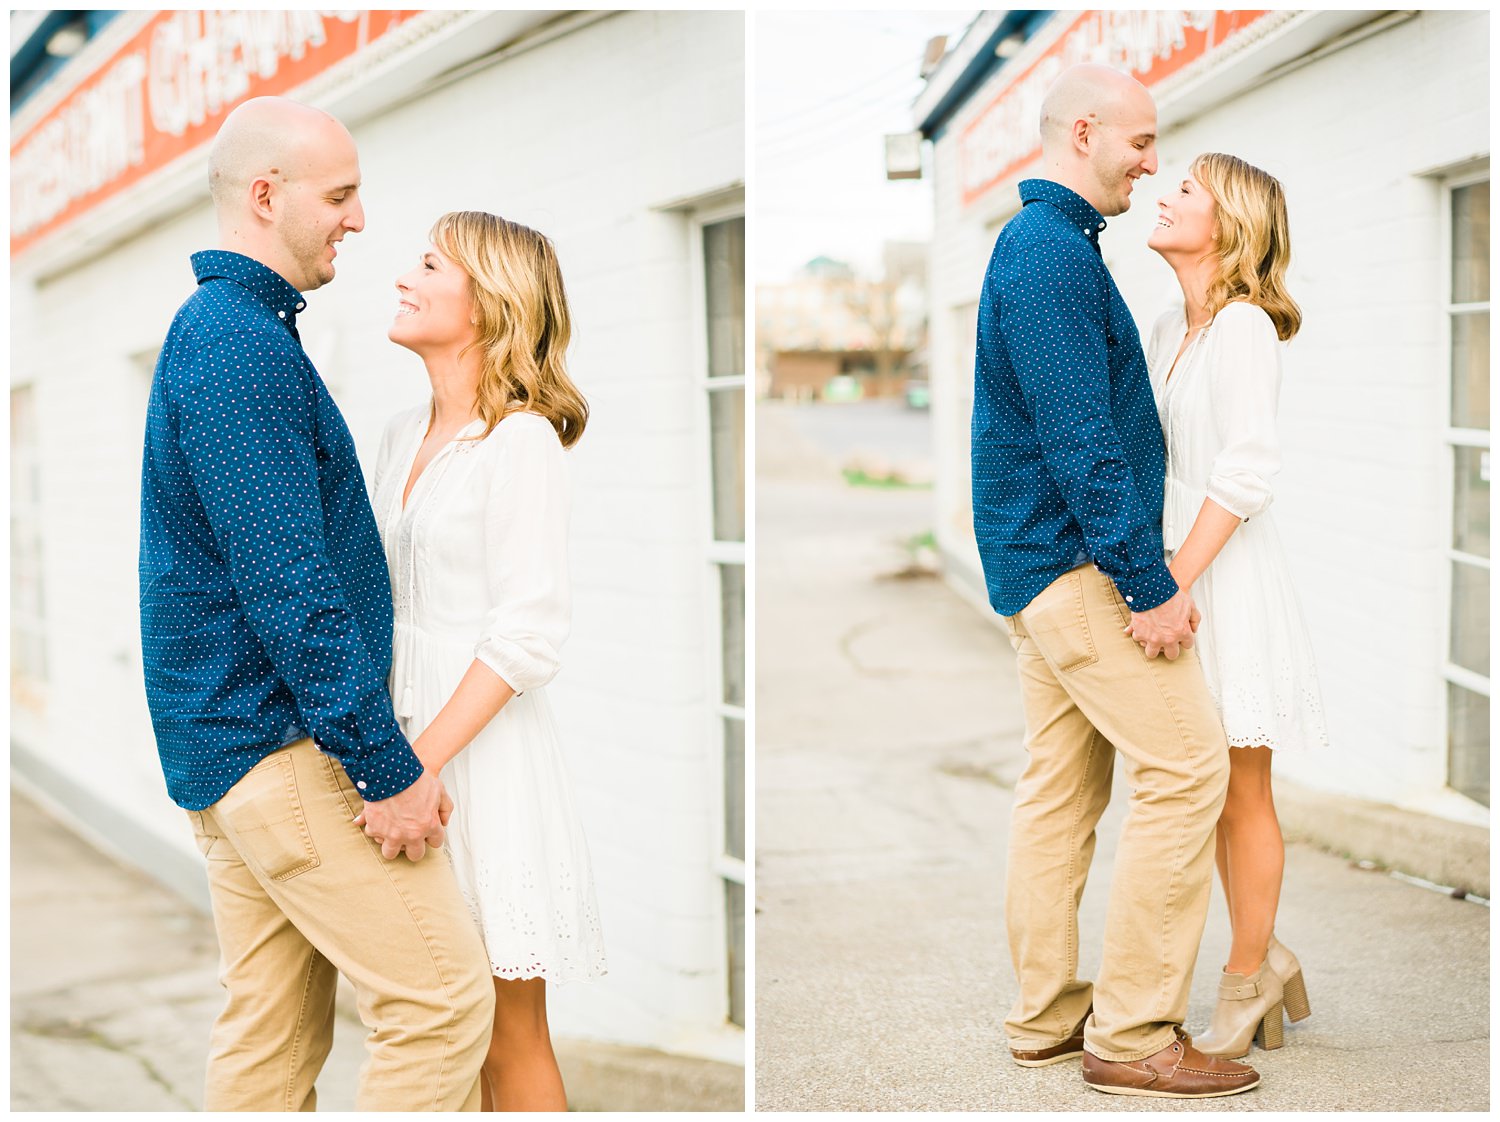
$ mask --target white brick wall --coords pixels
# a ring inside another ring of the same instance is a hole
[[[604,981],[553,995],[555,1031],[736,1059],[742,1039],[728,1029],[722,882],[710,867],[722,832],[708,630],[712,607],[704,395],[693,351],[695,296],[687,216],[652,208],[743,180],[743,15],[732,12],[629,12],[607,18],[351,126],[361,150],[367,229],[342,243],[337,281],[310,296],[301,333],[348,419],[369,475],[385,419],[429,392],[421,362],[384,338],[394,309],[393,282],[423,251],[431,221],[447,209],[487,209],[541,229],[557,242],[575,322],[570,368],[593,408],[588,433],[573,454],[575,627],[552,695],[591,846],[612,971]],[[18,713],[17,741],[138,826],[197,858],[183,816],[166,800],[143,697],[135,595],[141,437],[147,379],[128,356],[158,347],[175,308],[193,287],[188,254],[213,245],[217,234],[207,202],[36,289],[21,275],[13,283],[13,381],[36,381],[43,453],[50,704],[41,722]]]
[[[1171,270],[1145,246],[1156,203],[1202,150],[1231,151],[1280,177],[1288,190],[1294,254],[1290,285],[1305,314],[1304,328],[1289,349],[1279,417],[1285,458],[1274,509],[1314,640],[1333,744],[1326,755],[1278,757],[1278,770],[1307,785],[1471,821],[1488,821],[1482,809],[1446,790],[1443,682],[1446,588],[1447,464],[1442,441],[1449,392],[1442,309],[1446,291],[1440,186],[1427,172],[1488,153],[1488,16],[1481,12],[1429,12],[1246,91],[1162,133],[1158,176],[1138,182],[1132,210],[1112,220],[1103,241],[1106,260],[1144,332],[1178,291]],[[935,146],[938,176],[934,282],[934,418],[944,438],[956,422],[943,411],[968,393],[973,356],[948,353],[937,341],[954,307],[976,298],[996,229],[993,216],[960,214],[949,136]],[[977,577],[978,567],[967,522],[967,429],[962,444],[943,455],[939,499],[945,546]]]

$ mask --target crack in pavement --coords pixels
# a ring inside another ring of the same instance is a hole
[[[857,674],[865,678],[886,679],[910,676],[910,670],[896,669],[883,670],[865,666],[852,650],[853,643],[864,634],[884,624],[884,617],[862,621],[849,628],[840,635],[837,646],[844,658]]]
[[[114,1053],[135,1062],[146,1076],[186,1110],[197,1110],[192,1101],[182,1095],[147,1058],[136,1053],[129,1047],[108,1037],[95,1028],[80,1021],[48,1019],[38,1020],[25,1019],[15,1026],[22,1032],[37,1038],[86,1043]]]
[[[977,780],[1008,791],[1014,790],[1017,778],[1004,778],[998,771],[998,765],[989,765],[965,761],[948,761],[938,765],[937,770],[941,773],[955,778]]]

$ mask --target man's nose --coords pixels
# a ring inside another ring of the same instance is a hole
[[[352,232],[360,232],[365,226],[365,217],[362,204],[356,197],[351,211],[345,218],[344,225]]]
[[[1141,164],[1144,174],[1153,175],[1157,172],[1158,166],[1157,153],[1153,143],[1145,152],[1145,157]]]

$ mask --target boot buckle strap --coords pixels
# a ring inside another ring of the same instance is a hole
[[[1258,980],[1235,986],[1220,985],[1220,997],[1231,1000],[1242,1000],[1260,996],[1263,991],[1261,982]]]

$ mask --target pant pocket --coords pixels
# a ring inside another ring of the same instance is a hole
[[[294,766],[290,753],[281,750],[248,772],[215,806],[215,812],[240,855],[252,869],[275,881],[285,881],[320,865],[299,796]]]
[[[1099,660],[1092,636],[1085,606],[1081,570],[1074,570],[1060,577],[1040,593],[1021,613],[1025,629],[1047,661],[1060,673],[1070,673],[1094,664]]]

